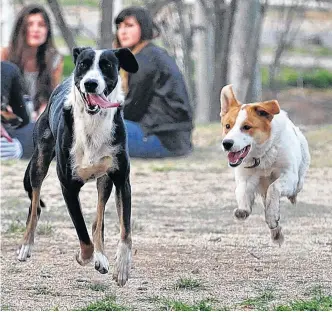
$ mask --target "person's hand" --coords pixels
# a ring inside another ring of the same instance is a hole
[[[5,137],[1,137],[0,142],[0,159],[2,160],[19,159],[22,157],[23,153],[23,149],[21,143],[15,138],[12,139],[12,142],[9,142]]]

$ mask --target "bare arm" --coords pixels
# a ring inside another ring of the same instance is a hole
[[[0,49],[1,61],[5,61],[8,60],[8,48],[4,47],[0,47]]]
[[[60,61],[59,62],[59,63],[53,72],[53,90],[62,80],[63,70],[64,62],[62,57]]]

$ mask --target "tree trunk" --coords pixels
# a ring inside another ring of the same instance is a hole
[[[112,48],[113,35],[112,31],[113,21],[113,0],[101,0],[100,5],[101,16],[100,29],[100,38],[98,46],[103,49]]]
[[[187,85],[190,102],[193,103],[194,95],[194,89],[195,87],[193,79],[194,71],[192,63],[192,46],[193,46],[191,30],[186,27],[185,19],[183,14],[185,9],[183,1],[174,2],[179,13],[179,30],[181,34],[182,45],[182,50],[185,51],[183,58],[183,62],[184,66],[183,74]]]
[[[226,5],[223,1],[218,0],[214,0],[215,15],[216,19],[215,24],[215,61],[213,86],[211,95],[210,100],[210,121],[216,121],[220,120],[220,91],[223,86],[227,84],[227,76],[228,58],[230,42],[234,21],[234,17],[236,5],[236,0],[232,0],[230,4]]]
[[[289,43],[289,35],[294,18],[294,15],[297,8],[297,6],[292,6],[288,8],[287,8],[285,25],[283,30],[280,34],[277,43],[277,47],[275,50],[274,59],[272,63],[270,64],[269,69],[269,86],[273,94],[275,95],[277,86],[276,85],[276,73],[280,66],[280,63],[282,55],[286,48],[288,43]]]
[[[195,4],[195,12],[194,14],[195,24],[200,30],[196,31],[195,35],[195,39],[196,65],[196,101],[195,118],[197,123],[205,123],[209,122],[210,108],[209,110],[210,100],[210,91],[208,67],[208,55],[207,51],[208,47],[208,43],[207,32],[209,27],[207,18],[205,14],[204,9],[199,0]]]
[[[233,84],[234,90],[237,97],[241,102],[252,102],[261,100],[261,88],[258,55],[260,36],[260,31],[262,19],[260,18],[261,14],[261,6],[259,0],[238,0],[238,3],[235,15],[235,21],[233,34],[231,44],[230,55],[229,78],[229,82]]]
[[[59,4],[58,0],[47,0],[47,1],[52,12],[54,16],[58,26],[60,29],[63,37],[65,41],[70,52],[71,52],[73,48],[77,46],[73,35],[70,29],[66,23],[64,19],[60,4]]]

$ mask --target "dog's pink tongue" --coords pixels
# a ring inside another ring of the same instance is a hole
[[[104,108],[108,108],[115,107],[119,106],[119,103],[113,103],[109,102],[105,96],[104,95],[102,96],[94,94],[87,94],[88,100],[90,105],[96,106],[97,105],[100,107]]]
[[[237,151],[239,152],[229,152],[228,154],[228,158],[230,163],[237,163],[239,160],[241,155],[241,151]]]

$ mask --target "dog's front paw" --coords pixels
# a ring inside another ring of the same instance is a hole
[[[277,228],[271,229],[270,228],[272,241],[280,246],[281,246],[284,241],[284,237],[282,233],[282,228],[279,226],[275,227]]]
[[[109,262],[106,256],[100,252],[95,252],[94,257],[95,269],[101,273],[101,274],[105,274],[108,273],[109,269]]]
[[[113,273],[113,278],[117,283],[121,287],[125,285],[129,277],[129,273],[131,265],[131,248],[126,243],[122,242],[120,242],[118,247],[116,256],[116,260]]]
[[[22,244],[17,251],[18,259],[20,261],[26,261],[27,259],[27,258],[31,257],[31,249],[32,245],[30,244]]]
[[[76,259],[79,264],[83,266],[89,263],[93,260],[94,251],[94,247],[93,244],[89,245],[81,244],[81,248],[76,255]]]
[[[234,215],[238,220],[243,221],[247,219],[249,217],[250,213],[249,211],[242,209],[238,209],[238,208],[234,210]]]

